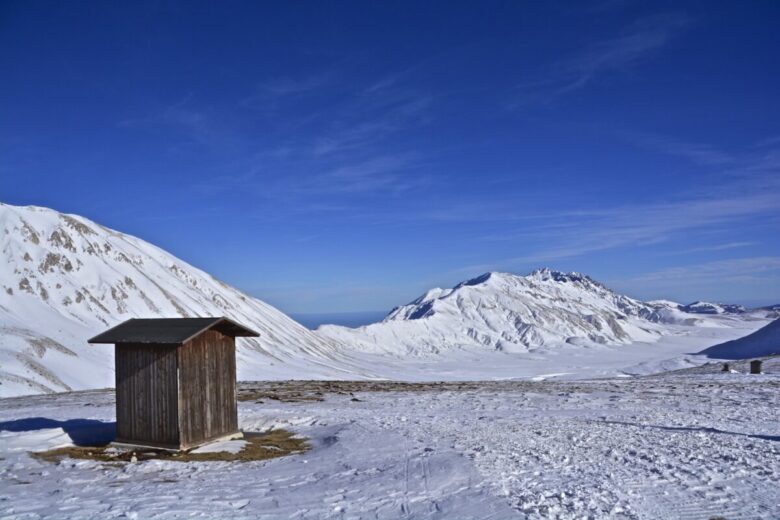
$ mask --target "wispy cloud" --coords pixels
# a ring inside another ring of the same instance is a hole
[[[732,164],[736,162],[736,158],[732,155],[707,144],[686,142],[672,139],[663,136],[643,133],[630,133],[627,138],[635,144],[648,149],[669,155],[683,158],[697,164],[708,166],[723,166]]]
[[[780,257],[772,256],[756,257],[722,260],[664,269],[647,273],[634,277],[624,279],[625,282],[648,284],[649,283],[676,283],[682,281],[688,282],[697,281],[704,281],[708,283],[741,282],[748,280],[758,281],[770,276],[774,278],[780,277]]]
[[[331,82],[334,75],[333,72],[326,72],[316,75],[312,75],[300,78],[292,78],[288,77],[271,79],[260,83],[258,86],[258,91],[271,95],[282,96],[286,96],[312,92],[320,90]]]
[[[197,103],[193,94],[187,94],[181,98],[158,109],[145,116],[125,119],[118,122],[118,126],[129,128],[142,128],[154,132],[159,132],[161,127],[173,128],[177,129],[180,135],[192,142],[211,147],[227,146],[235,141],[236,134],[219,121],[208,108]]]
[[[624,278],[617,278],[604,280],[610,287],[621,292],[638,295],[646,299],[659,298],[669,298],[679,301],[687,302],[695,299],[754,305],[764,305],[780,302],[780,256],[758,256],[712,261],[671,267]]]
[[[760,154],[733,156],[728,160],[727,175],[715,177],[721,181],[675,197],[669,201],[595,208],[579,208],[546,214],[520,214],[510,211],[505,213],[495,208],[481,212],[488,217],[512,226],[503,225],[507,231],[485,235],[483,240],[513,242],[524,250],[524,254],[495,261],[488,265],[467,266],[463,270],[514,269],[626,247],[638,248],[652,246],[682,238],[694,233],[701,238],[705,233],[716,232],[721,236],[724,231],[759,218],[764,225],[776,230],[780,223],[777,218],[780,211],[780,157],[771,149]],[[674,254],[722,251],[754,245],[749,241],[732,241],[667,253]],[[462,217],[480,214],[479,210],[473,208]],[[712,166],[721,161],[707,161]]]
[[[677,251],[673,251],[666,254],[673,255],[688,254],[706,252],[713,252],[744,248],[758,244],[757,242],[749,241],[743,241],[741,242],[731,242],[706,246],[685,249]]]
[[[409,189],[425,181],[425,177],[414,174],[415,164],[413,155],[398,155],[394,156],[380,156],[356,163],[344,164],[333,169],[285,184],[279,188],[288,193],[292,191],[304,194],[319,194],[334,193],[351,194],[384,191],[399,192]]]
[[[332,123],[329,128],[316,138],[312,150],[315,155],[319,156],[366,148],[421,121],[431,102],[431,97],[410,93],[405,95],[383,96],[379,99],[363,100],[355,104],[353,108],[345,112],[351,114],[351,117],[338,120]]]
[[[372,156],[364,160],[342,161],[319,164],[306,161],[307,169],[302,173],[290,172],[285,175],[267,175],[256,170],[234,175],[220,175],[192,185],[191,189],[203,195],[239,191],[252,194],[259,199],[273,203],[273,213],[279,218],[293,214],[310,213],[344,213],[358,218],[354,206],[343,198],[357,197],[361,199],[366,196],[379,194],[392,195],[428,184],[431,179],[421,171],[422,166],[417,155],[412,153]]]
[[[220,174],[196,182],[189,188],[203,195],[239,190],[263,198],[265,210],[285,213],[326,206],[354,214],[355,206],[361,204],[356,197],[372,194],[395,194],[430,183],[431,177],[420,171],[423,158],[418,151],[409,149],[408,140],[395,138],[429,121],[433,96],[406,85],[413,68],[352,84],[342,82],[337,68],[314,75],[296,78],[272,78],[258,84],[252,94],[233,107],[230,130],[242,137],[243,151],[219,165]],[[138,124],[162,124],[178,126],[183,135],[198,142],[211,142],[216,148],[222,145],[212,134],[216,131],[206,109],[198,109],[189,96],[166,107],[152,119],[145,119]],[[252,128],[255,135],[258,126],[268,127],[266,138],[254,145],[244,128]],[[318,98],[310,110],[299,106],[299,101]],[[271,118],[257,115],[261,111],[280,111]],[[314,200],[319,196],[329,195],[342,200]],[[347,204],[347,197],[355,198],[355,205]],[[299,209],[292,208],[290,201],[295,201]]]
[[[518,94],[511,106],[516,107],[540,101],[546,102],[584,87],[593,81],[597,76],[632,66],[653,52],[665,47],[675,34],[690,22],[687,16],[677,13],[671,13],[641,19],[628,27],[617,37],[594,43],[582,51],[567,58],[552,64],[546,72],[542,72],[541,79],[517,85]]]
[[[330,69],[314,74],[295,77],[279,77],[269,78],[258,83],[253,92],[238,101],[238,106],[248,109],[262,111],[276,110],[281,107],[283,103],[298,100],[304,96],[321,95],[323,91],[335,85],[337,76],[336,69]]]
[[[627,246],[642,247],[663,243],[691,231],[718,226],[731,225],[749,218],[776,212],[780,207],[776,193],[754,193],[747,196],[736,196],[720,198],[695,198],[681,199],[675,202],[617,207],[592,211],[573,218],[551,217],[549,222],[537,222],[507,239],[520,242],[532,240],[536,247],[526,255],[504,260],[503,265],[530,264],[574,257],[589,253],[614,249]]]

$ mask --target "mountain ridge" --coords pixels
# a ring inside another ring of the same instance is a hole
[[[354,328],[326,325],[319,327],[317,331],[333,340],[365,351],[403,356],[425,356],[453,349],[491,349],[519,353],[529,353],[565,344],[581,345],[586,348],[598,346],[616,346],[637,341],[651,343],[668,333],[668,326],[723,327],[725,322],[712,320],[710,315],[741,316],[749,312],[743,308],[738,313],[735,306],[724,312],[709,312],[697,306],[692,308],[667,300],[643,301],[617,293],[592,277],[579,272],[563,272],[542,266],[523,276],[499,271],[492,271],[461,282],[448,289],[432,288],[407,304],[395,307],[381,322]],[[489,306],[493,316],[485,316],[484,312]]]

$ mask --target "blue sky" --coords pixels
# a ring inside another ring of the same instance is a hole
[[[780,6],[779,2],[609,2],[178,2],[2,2],[0,11],[0,200],[17,205],[35,204],[80,214],[158,245],[222,279],[291,313],[387,310],[436,285],[448,286],[491,269],[523,273],[540,266],[585,272],[619,290],[640,298],[713,299],[754,304],[780,303]]]

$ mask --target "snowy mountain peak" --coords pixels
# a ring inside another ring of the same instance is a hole
[[[569,347],[600,348],[636,342],[653,342],[668,332],[670,326],[720,326],[709,317],[685,312],[678,303],[667,301],[643,302],[615,292],[585,274],[574,272],[566,273],[542,267],[524,276],[499,272],[489,272],[456,285],[451,289],[433,289],[408,304],[395,308],[382,322],[354,329],[336,326],[322,326],[317,332],[341,343],[369,352],[386,353],[402,357],[433,355],[452,350],[491,350],[537,354]]]
[[[562,272],[545,267],[536,269],[527,275],[523,276],[505,272],[494,271],[485,273],[472,279],[467,280],[456,285],[452,290],[456,290],[462,287],[490,284],[496,285],[504,283],[517,283],[520,277],[530,282],[578,283],[585,287],[590,286],[604,288],[604,286],[590,277],[581,273],[575,272]]]
[[[536,270],[525,276],[502,272],[489,272],[458,284],[451,289],[432,289],[408,304],[396,308],[386,317],[385,321],[400,320],[414,320],[432,317],[438,310],[445,310],[450,304],[444,300],[456,300],[473,299],[477,295],[477,300],[491,299],[503,294],[509,297],[521,297],[525,294],[531,292],[536,296],[543,294],[571,298],[582,300],[584,294],[598,298],[614,300],[617,306],[624,310],[630,309],[636,314],[636,302],[629,298],[617,295],[609,289],[587,276],[576,272],[566,273],[544,268]]]
[[[590,287],[603,289],[607,289],[604,285],[585,274],[577,272],[563,272],[544,267],[534,270],[524,278],[540,282],[551,282],[579,284],[584,287]]]
[[[455,286],[455,288],[466,286],[474,286],[483,284],[489,282],[491,279],[496,280],[501,274],[497,272],[488,272],[481,275],[471,279],[462,282]]]
[[[551,269],[547,267],[544,267],[533,270],[527,277],[539,280],[546,281],[551,280],[560,282],[575,281],[579,281],[589,277],[576,272],[567,273]]]
[[[358,343],[362,349],[385,351],[403,355],[433,353],[452,348],[477,347],[508,351],[526,352],[531,349],[558,344],[586,344],[591,345],[620,344],[638,340],[653,341],[658,335],[655,324],[662,321],[673,321],[678,318],[670,310],[661,312],[655,307],[616,293],[587,276],[579,273],[564,273],[546,268],[536,270],[526,276],[497,272],[490,272],[460,283],[449,290],[434,289],[406,305],[395,308],[382,322],[357,329],[329,326],[319,329],[321,333],[345,344]]]

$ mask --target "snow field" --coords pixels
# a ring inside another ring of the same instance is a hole
[[[780,518],[780,391],[780,375],[688,374],[675,376],[571,382],[559,381],[483,383],[464,391],[360,392],[354,402],[349,395],[326,394],[324,402],[240,402],[240,426],[250,432],[276,425],[311,438],[313,451],[280,459],[247,463],[150,461],[113,467],[91,461],[66,460],[57,465],[33,459],[19,448],[46,449],[47,429],[34,432],[9,431],[16,420],[36,416],[57,420],[83,419],[114,420],[111,392],[91,392],[5,399],[0,414],[0,515],[15,518],[183,518],[691,518]]]

